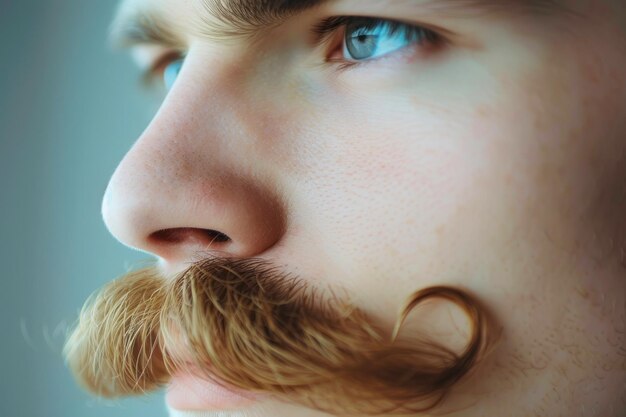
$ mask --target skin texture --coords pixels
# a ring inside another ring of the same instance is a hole
[[[240,38],[224,41],[199,35],[196,0],[130,1],[163,12],[185,42],[186,62],[157,115],[120,164],[112,178],[102,206],[107,227],[122,243],[156,255],[164,275],[172,275],[207,253],[227,257],[264,259],[318,286],[342,288],[363,309],[391,326],[399,307],[409,293],[432,285],[448,285],[472,291],[489,307],[503,329],[500,344],[477,371],[450,395],[443,408],[453,416],[621,416],[626,410],[626,72],[626,7],[619,1],[565,1],[573,13],[511,18],[489,13],[437,13],[400,2],[384,7],[374,1],[341,0],[292,18],[250,41]],[[323,64],[334,48],[310,46],[306,28],[328,16],[358,14],[428,24],[454,33],[446,47],[428,52],[413,46],[372,62],[340,70],[336,63]],[[433,303],[423,310],[424,323],[444,340],[463,342],[464,316],[445,304]],[[267,405],[263,415],[316,416],[316,412],[276,403]],[[216,230],[230,237],[228,242],[212,241],[204,230]]]

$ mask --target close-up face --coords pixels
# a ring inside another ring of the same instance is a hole
[[[115,39],[130,48],[139,65],[168,89],[159,111],[117,167],[109,183],[102,206],[105,224],[119,242],[156,256],[154,271],[167,289],[195,263],[210,259],[258,261],[286,282],[292,276],[326,300],[349,300],[379,332],[374,339],[397,340],[410,347],[411,335],[425,335],[457,358],[472,359],[455,377],[427,382],[415,395],[415,408],[405,385],[387,389],[390,380],[405,378],[400,371],[383,377],[386,367],[378,366],[363,391],[349,365],[323,368],[338,387],[325,389],[329,382],[290,382],[280,367],[258,378],[242,378],[243,355],[223,366],[213,365],[223,350],[237,350],[237,343],[215,342],[220,334],[232,341],[226,312],[210,343],[195,334],[210,326],[193,314],[160,323],[156,355],[166,369],[142,389],[165,387],[171,416],[320,416],[325,415],[582,416],[620,417],[626,412],[626,4],[620,0],[325,0],[124,0],[112,27]],[[392,331],[410,295],[428,288],[457,289],[466,304],[448,296],[430,297],[410,311],[399,335]],[[166,360],[175,344],[204,366],[220,368],[211,382],[180,365],[185,359]],[[100,389],[111,381],[86,382],[96,394],[136,394],[133,389]],[[304,349],[290,358],[307,370],[319,362]],[[369,354],[353,337],[341,360]],[[293,352],[284,340],[301,341],[308,334],[289,331],[276,349]],[[483,337],[476,354],[465,348],[477,334]],[[371,354],[372,367],[392,354]],[[395,346],[380,341],[372,351]],[[189,289],[193,302],[203,298]]]

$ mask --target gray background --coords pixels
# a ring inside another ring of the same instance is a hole
[[[116,1],[70,0],[39,1],[31,0],[0,0],[0,196],[1,270],[0,417],[43,417],[166,416],[162,393],[149,398],[108,402],[92,399],[76,386],[65,366],[60,352],[68,325],[72,323],[85,298],[94,290],[148,256],[125,248],[107,233],[100,216],[100,201],[109,177],[124,154],[146,125],[158,105],[158,95],[142,92],[138,82],[139,75],[128,56],[112,50],[106,43],[107,28],[116,6]]]

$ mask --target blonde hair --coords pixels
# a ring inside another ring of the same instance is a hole
[[[473,298],[458,289],[442,286],[423,289],[410,296],[398,319],[392,337],[388,337],[363,311],[335,298],[323,300],[302,281],[285,275],[262,261],[210,259],[195,264],[172,281],[165,280],[152,268],[132,273],[109,284],[87,302],[81,313],[77,326],[66,343],[65,354],[71,369],[82,384],[96,395],[111,397],[144,393],[165,385],[172,374],[193,368],[205,370],[207,379],[253,392],[271,393],[281,399],[328,412],[347,414],[404,414],[430,410],[439,404],[454,385],[478,363],[491,345],[489,318],[485,309]],[[443,298],[463,309],[471,323],[471,337],[461,354],[430,340],[427,335],[417,335],[406,341],[396,337],[410,311],[426,299]]]

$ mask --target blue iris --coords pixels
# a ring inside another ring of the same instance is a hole
[[[184,59],[180,59],[175,61],[174,61],[167,65],[163,73],[164,84],[168,90],[171,89],[183,65]]]
[[[419,42],[425,39],[428,35],[427,30],[419,27],[387,20],[378,19],[362,18],[350,23],[346,25],[344,43],[344,56],[348,59],[354,61],[367,60],[377,58]]]

